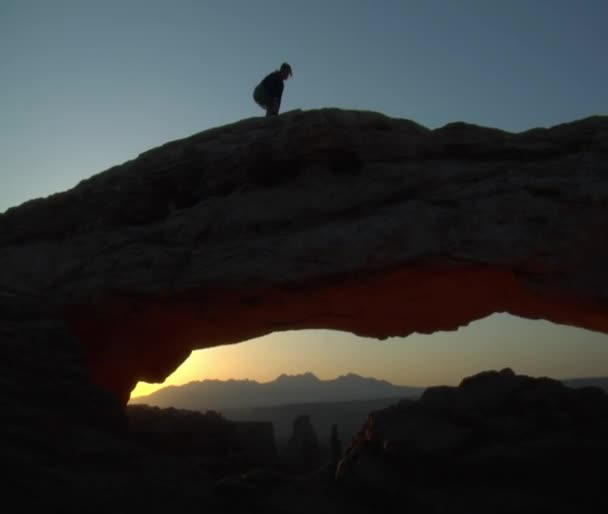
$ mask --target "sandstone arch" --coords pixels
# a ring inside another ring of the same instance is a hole
[[[597,117],[517,134],[458,122],[433,131],[407,120],[392,119],[376,113],[328,110],[292,112],[273,119],[252,119],[200,133],[149,151],[124,164],[94,176],[66,192],[26,203],[0,216],[0,290],[32,294],[72,329],[86,350],[95,382],[126,400],[137,380],[160,381],[177,368],[194,349],[236,342],[282,329],[333,328],[377,338],[452,329],[498,311],[608,332],[608,117]]]

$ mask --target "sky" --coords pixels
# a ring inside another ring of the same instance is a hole
[[[187,362],[183,365],[161,385],[140,382],[130,397],[146,395],[161,387],[208,379],[239,379],[248,378],[263,382],[274,380],[282,373],[299,374],[309,371],[325,380],[352,372],[362,376],[382,378],[395,384],[416,386],[457,385],[463,378],[485,370],[509,367],[519,374],[565,378],[596,376],[608,376],[608,335],[542,321],[533,321],[505,314],[495,314],[454,331],[435,333],[431,335],[414,334],[406,338],[389,338],[383,341],[355,336],[349,333],[327,330],[309,330],[281,332],[237,344],[195,351]]]
[[[606,114],[608,101],[608,69],[606,63],[608,4],[605,0],[417,0],[263,0],[207,0],[0,0],[0,213],[27,200],[69,189],[85,178],[133,158],[147,149],[220,125],[263,114],[251,98],[254,85],[285,61],[291,64],[295,76],[286,84],[281,111],[330,107],[377,111],[435,128],[457,120],[517,132],[536,127],[547,127],[597,114]],[[465,354],[450,354],[451,348],[481,348],[482,338],[494,337],[494,346],[522,344],[516,337],[529,341],[529,362],[558,361],[558,347],[549,341],[568,333],[571,348],[587,348],[582,341],[592,336],[608,343],[607,336],[525,322],[526,329],[514,330],[523,321],[501,314],[466,328],[466,337],[453,332],[454,342],[442,346],[443,334],[431,335],[433,345],[404,340],[404,361],[419,358],[445,377],[454,375],[442,356],[465,367]],[[274,344],[283,348],[292,347],[291,359],[302,363],[300,338],[325,341],[325,356],[307,364],[321,375],[338,370],[327,366],[349,340],[357,349],[361,340],[344,334],[303,333],[277,334],[266,339],[208,352],[233,351],[253,345]],[[599,370],[593,367],[556,368],[562,375],[608,373],[608,364]],[[371,345],[380,360],[403,350],[398,343]],[[384,373],[394,377],[396,359],[388,359]],[[214,373],[210,366],[188,364],[206,374]],[[409,383],[407,371],[402,371],[398,383]],[[264,367],[256,378],[272,378]],[[226,366],[225,375],[242,368]],[[385,368],[372,368],[375,376]],[[428,370],[428,381],[437,380]],[[439,346],[447,353],[437,356]]]

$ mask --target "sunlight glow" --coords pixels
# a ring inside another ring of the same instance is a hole
[[[390,338],[385,341],[354,336],[348,333],[326,330],[310,330],[279,332],[237,344],[195,351],[188,360],[161,384],[151,384],[140,382],[132,392],[131,397],[144,396],[169,385],[178,385],[197,380],[214,379],[250,379],[262,382],[272,381],[282,373],[299,374],[311,371],[322,379],[329,379],[350,372],[387,380],[395,384],[415,386],[440,385],[456,385],[464,377],[486,369],[499,369],[510,366],[517,373],[558,378],[608,375],[608,335],[542,321],[534,321],[503,314],[496,314],[451,332],[438,332],[431,335],[414,334],[406,338]]]

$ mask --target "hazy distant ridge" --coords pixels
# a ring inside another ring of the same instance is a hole
[[[574,378],[561,380],[566,386],[576,388],[593,386],[604,390],[608,393],[608,377],[589,377],[585,378]]]
[[[195,410],[217,410],[328,402],[343,402],[391,398],[418,397],[427,387],[399,386],[380,379],[362,377],[352,373],[330,380],[320,380],[312,372],[299,375],[281,375],[273,381],[262,383],[250,380],[210,380],[198,381],[178,386],[168,386],[149,395],[133,398],[131,404],[147,404],[162,407],[172,407]],[[590,378],[574,378],[561,380],[568,386],[573,387],[595,386],[608,391],[608,377],[594,377]]]
[[[311,373],[306,373],[301,375],[282,375],[272,382],[261,383],[249,380],[209,380],[194,382],[179,386],[170,386],[159,390],[149,395],[131,399],[130,404],[140,404],[145,403],[162,407],[172,407],[196,410],[221,409],[272,406],[299,403],[337,402],[383,398],[400,398],[420,395],[426,388],[394,385],[384,380],[362,377],[352,373],[330,380],[321,380]]]

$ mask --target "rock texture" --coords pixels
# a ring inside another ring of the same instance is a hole
[[[371,413],[367,422],[339,465],[336,476],[348,488],[368,488],[376,494],[403,494],[417,497],[430,512],[582,512],[606,509],[608,505],[602,486],[602,470],[608,457],[608,394],[597,388],[571,389],[555,380],[517,375],[510,369],[489,371],[464,379],[458,387],[434,387],[427,390],[419,401],[404,401],[387,409]]]
[[[376,113],[328,109],[287,113],[273,119],[257,118],[214,129],[147,151],[135,159],[87,179],[69,191],[26,203],[0,215],[0,290],[2,294],[33,295],[42,301],[83,345],[94,382],[125,400],[138,380],[162,381],[197,348],[237,342],[277,330],[327,327],[378,338],[453,329],[494,312],[505,312],[608,332],[608,117],[595,117],[517,134],[457,122],[432,131],[411,121],[386,117]]]
[[[546,380],[539,382],[505,373],[478,376],[455,389],[431,389],[418,404],[403,404],[378,414],[351,448],[335,482],[333,463],[299,479],[276,469],[253,470],[230,477],[223,473],[244,470],[222,456],[210,465],[207,440],[189,436],[200,428],[215,437],[219,450],[231,436],[221,422],[177,416],[184,425],[151,434],[123,409],[130,392],[138,380],[161,381],[183,362],[193,349],[237,342],[277,330],[304,328],[335,328],[378,338],[452,329],[499,310],[608,332],[608,117],[597,117],[517,134],[457,122],[436,130],[374,113],[327,109],[246,120],[164,145],[84,181],[68,191],[26,203],[0,215],[0,456],[6,470],[2,500],[15,512],[107,513],[160,512],[369,512],[373,510],[427,512],[534,512],[550,505],[535,493],[537,481],[544,492],[555,484],[550,512],[579,512],[607,508],[598,476],[579,472],[606,461],[606,396],[591,388],[574,393]],[[268,440],[269,426],[236,425],[239,441]],[[566,488],[559,466],[569,463],[588,488]],[[412,476],[413,489],[401,488],[394,503],[394,477]],[[462,486],[467,477],[484,485],[483,494]],[[521,471],[534,493],[511,478]],[[405,476],[403,463],[415,464],[417,472]],[[450,489],[450,476],[461,477],[456,491]],[[497,480],[507,477],[508,487],[497,487]]]

